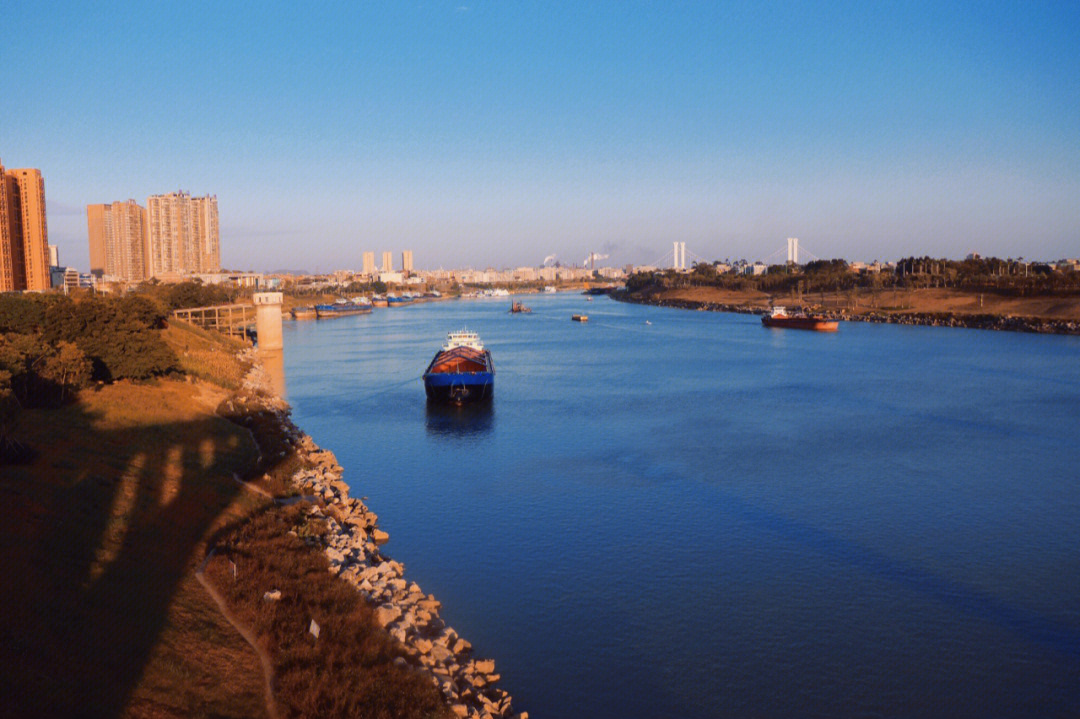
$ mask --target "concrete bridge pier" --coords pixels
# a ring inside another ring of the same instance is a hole
[[[282,327],[282,312],[283,294],[279,292],[262,292],[253,294],[253,302],[256,308],[256,327],[258,347],[260,351],[279,351],[283,350]]]

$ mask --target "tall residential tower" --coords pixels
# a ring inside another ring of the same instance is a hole
[[[51,286],[45,201],[43,179],[38,169],[17,169],[5,170],[0,162],[0,291],[33,290],[45,290]]]
[[[149,270],[151,276],[206,272],[216,272],[220,270],[220,249],[217,202],[216,196],[209,196],[192,198],[188,192],[179,191],[165,195],[156,195],[148,198],[147,207]]]
[[[99,275],[104,275],[127,281],[140,281],[149,278],[147,216],[147,211],[131,199],[126,202],[116,202],[109,204],[88,205],[87,210],[91,273]]]

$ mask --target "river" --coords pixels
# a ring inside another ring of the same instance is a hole
[[[444,602],[443,618],[497,664],[501,685],[532,718],[883,716],[1014,717],[1080,714],[1080,338],[845,322],[836,334],[764,329],[756,316],[658,308],[562,294],[524,297],[532,315],[509,315],[509,299],[436,302],[327,321],[284,324],[286,384],[296,423],[338,456],[354,496],[364,496],[392,538],[384,551],[407,566],[406,575]],[[493,354],[497,373],[494,402],[487,410],[450,412],[427,408],[419,376],[450,330],[476,330]],[[569,321],[575,311],[590,315],[585,325]]]

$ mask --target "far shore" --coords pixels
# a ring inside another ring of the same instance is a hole
[[[636,293],[616,292],[612,297],[621,301],[687,309],[760,314],[777,305],[845,320],[916,325],[962,327],[1057,334],[1080,334],[1080,295],[1041,295],[1021,297],[941,288],[862,290],[838,292],[772,295],[755,289],[735,290],[712,287],[688,287],[648,290]]]

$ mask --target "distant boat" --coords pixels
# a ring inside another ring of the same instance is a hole
[[[372,311],[372,303],[367,297],[359,297],[352,299],[339,299],[331,304],[321,304],[315,306],[316,314],[319,319],[325,319],[346,316],[361,314],[370,314]]]
[[[514,314],[521,313],[531,313],[532,311],[530,308],[519,302],[513,300],[511,308],[509,312]]]
[[[294,320],[302,320],[317,319],[317,309],[313,306],[299,306],[291,309],[290,314]]]
[[[456,404],[474,403],[491,399],[494,385],[494,369],[490,351],[486,350],[476,333],[465,330],[449,333],[446,342],[430,363],[423,376],[427,398],[432,401]]]
[[[645,322],[646,325],[650,325],[652,324],[651,321],[647,320]]]
[[[557,289],[553,286],[546,286],[542,289],[544,293],[556,293]]]
[[[388,307],[388,302],[385,296],[376,294],[372,298],[372,305],[375,307],[379,307],[383,308]]]
[[[572,321],[583,322],[588,322],[588,316],[581,314],[575,314],[571,316]]]
[[[763,326],[774,328],[789,328],[828,332],[834,332],[838,330],[838,321],[822,316],[802,313],[794,314],[789,314],[783,306],[777,306],[772,309],[771,313],[761,318]]]

